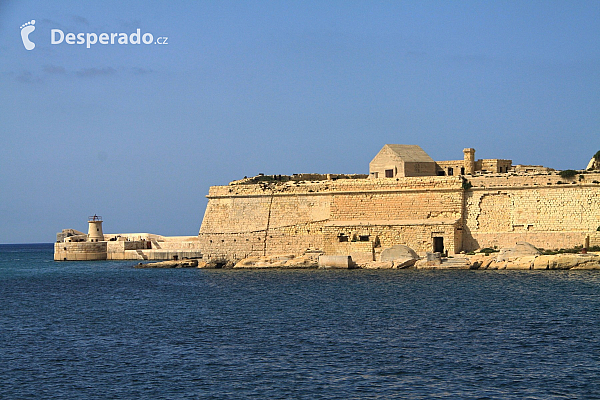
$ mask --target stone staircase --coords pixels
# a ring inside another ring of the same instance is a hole
[[[136,251],[139,256],[144,260],[148,260],[148,256],[145,254],[144,254],[142,250],[138,249]]]

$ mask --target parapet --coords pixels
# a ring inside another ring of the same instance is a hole
[[[328,181],[342,179],[364,179],[368,178],[368,174],[327,174],[305,173],[300,174],[286,175],[266,175],[262,174],[252,177],[245,177],[242,179],[230,182],[229,185],[238,185],[264,183],[290,182],[313,181]]]

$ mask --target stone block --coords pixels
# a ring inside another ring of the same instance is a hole
[[[319,268],[330,269],[349,269],[353,268],[353,264],[352,260],[350,256],[332,255],[323,255],[319,257],[319,263],[318,261]]]
[[[394,265],[392,261],[370,261],[372,262],[358,264],[360,267],[366,269],[390,269],[394,268]]]

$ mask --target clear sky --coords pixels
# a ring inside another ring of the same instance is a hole
[[[583,169],[600,146],[600,1],[49,1],[0,1],[0,243],[54,242],[56,233],[65,227],[87,231],[87,217],[95,213],[104,217],[104,232],[147,232],[168,235],[196,235],[201,224],[209,187],[256,174],[329,173],[368,173],[368,163],[385,143],[418,144],[436,160],[461,159],[463,147],[476,147],[476,158],[508,158],[516,164],[540,164],[558,169]],[[51,44],[51,29],[69,33],[136,33],[138,28],[156,38],[168,37],[167,44]],[[35,19],[29,38],[36,48],[25,49],[20,26]]]

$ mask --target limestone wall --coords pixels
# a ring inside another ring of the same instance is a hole
[[[59,261],[82,260],[158,260],[173,259],[176,255],[179,259],[188,258],[198,258],[203,256],[198,237],[171,237],[159,242],[146,240],[127,240],[95,242],[59,242],[55,243],[54,260]]]
[[[122,252],[126,250],[130,250],[145,249],[149,247],[145,241],[107,241],[106,244],[106,248],[108,253]]]
[[[200,233],[199,238],[203,254],[208,259],[216,259],[223,258],[239,260],[246,257],[279,254],[302,254],[308,249],[322,249],[322,228],[323,222],[310,222],[306,223],[252,232],[227,233]]]
[[[457,219],[461,217],[462,211],[462,194],[457,186],[451,191],[438,191],[433,187],[428,190],[384,192],[375,193],[367,191],[341,195],[333,195],[332,199],[330,219],[335,220],[363,220],[367,221],[380,220],[411,220],[437,218],[442,219]]]
[[[289,253],[300,253],[310,247],[320,247],[322,243],[321,236],[321,225],[329,217],[330,209],[329,184],[312,182],[303,184],[294,182],[276,185],[244,185],[212,187],[209,192],[209,200],[198,238],[200,246],[209,258],[230,258],[239,259],[250,256],[261,256],[266,254]]]
[[[175,256],[180,260],[187,258],[202,258],[203,255],[201,251],[197,250],[183,250],[179,249],[167,250],[141,249],[136,250],[127,250],[119,252],[111,252],[107,253],[106,260],[173,260]]]
[[[436,161],[437,168],[436,169],[437,175],[446,175],[450,176],[455,175],[460,175],[465,173],[465,160],[452,160],[450,161]]]
[[[54,256],[54,260],[59,261],[72,261],[95,260],[107,260],[107,242],[55,242]]]
[[[324,227],[323,234],[323,249],[326,254],[339,255],[350,254],[355,260],[357,253],[373,251],[377,248],[388,248],[398,244],[406,244],[418,253],[422,254],[433,249],[435,236],[443,238],[444,249],[451,254],[461,249],[461,237],[458,233],[459,220],[444,220],[430,219],[428,220],[398,221],[391,220],[385,221],[360,222],[356,221],[343,221],[331,222]],[[339,240],[341,236],[345,241]]]
[[[468,178],[472,187],[464,191],[462,177],[417,177],[393,179],[366,179],[225,186],[211,187],[208,197],[209,201],[198,239],[198,246],[208,258],[243,258],[248,256],[303,252],[309,248],[322,250],[327,254],[368,254],[378,246],[387,247],[405,243],[420,253],[433,250],[434,238],[442,237],[444,249],[453,252],[475,250],[479,248],[512,246],[519,241],[526,241],[544,249],[565,248],[583,244],[586,236],[590,235],[591,246],[597,239],[594,233],[600,224],[600,174],[586,174],[567,181],[556,173],[524,174],[482,174]],[[349,241],[340,241],[339,235],[346,235]],[[368,242],[361,242],[360,236],[368,236]]]
[[[550,249],[559,248],[568,248],[583,244],[586,236],[595,231],[600,224],[600,187],[598,174],[587,174],[579,181],[580,177],[567,181],[556,174],[534,176],[497,176],[481,177],[470,179],[474,187],[465,194],[465,207],[463,248],[467,251],[479,248],[496,246],[500,247],[511,246],[518,241],[526,241],[538,247]]]
[[[168,241],[162,242],[152,242],[152,249],[155,250],[198,250],[202,248],[196,236],[194,241],[190,241],[174,242]]]
[[[590,239],[590,247],[600,247],[600,231],[596,231],[589,235]]]
[[[475,171],[483,171],[497,173],[506,173],[512,166],[512,160],[494,159],[480,159],[475,162]]]
[[[462,180],[457,177],[428,177],[392,179],[364,179],[314,182],[223,186],[211,188],[208,195],[209,201],[198,237],[202,249],[209,258],[231,258],[238,259],[250,256],[289,253],[301,253],[310,248],[325,249],[335,254],[341,251],[327,246],[330,235],[338,235],[330,225],[325,233],[325,225],[331,221],[346,221],[351,226],[360,221],[374,222],[369,231],[373,237],[380,235],[385,244],[404,244],[420,235],[427,236],[420,239],[424,244],[423,249],[432,245],[431,228],[421,235],[419,228],[392,228],[386,223],[380,226],[376,221],[409,220],[416,226],[419,220],[432,221],[460,220],[462,213]],[[443,234],[448,236],[447,242],[451,250],[455,248],[455,235],[453,226],[447,230],[443,229]]]

